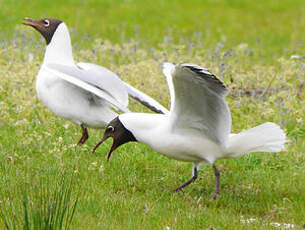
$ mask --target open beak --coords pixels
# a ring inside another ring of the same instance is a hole
[[[31,26],[35,28],[43,28],[43,26],[41,25],[39,20],[36,20],[26,17],[22,19],[27,22],[22,22],[23,25]]]
[[[116,146],[115,140],[113,138],[113,143],[111,148],[107,156],[107,161],[109,161],[113,151],[119,146]],[[103,136],[103,137],[96,145],[92,151],[92,152],[96,152],[95,151],[99,146],[100,145],[106,140],[110,137],[108,136]]]

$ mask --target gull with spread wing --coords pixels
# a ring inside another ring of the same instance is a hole
[[[156,151],[170,158],[193,163],[193,177],[185,183],[173,191],[178,192],[197,179],[198,167],[203,164],[207,163],[212,165],[216,179],[215,200],[219,190],[219,182],[220,174],[214,163],[217,159],[238,157],[250,152],[278,152],[283,150],[286,138],[285,134],[278,125],[268,122],[237,134],[231,134],[231,116],[230,111],[225,99],[228,92],[226,87],[216,76],[212,74],[206,69],[194,64],[177,64],[165,63],[163,66],[163,72],[166,77],[169,86],[171,99],[171,106],[169,114],[163,114],[126,113],[118,116],[109,123],[101,140],[96,146],[94,150],[104,141],[109,137],[113,138],[113,143],[107,158],[108,160],[115,149],[121,145],[130,141],[138,141],[146,144]]]
[[[37,95],[41,102],[57,115],[73,122],[82,128],[82,136],[78,143],[80,145],[84,143],[89,137],[87,127],[98,128],[103,128],[113,119],[119,115],[115,110],[120,110],[124,112],[128,112],[128,96],[133,97],[141,103],[157,113],[168,113],[168,110],[152,98],[121,80],[116,74],[105,68],[91,63],[75,63],[73,59],[71,41],[68,29],[65,23],[58,19],[54,18],[45,18],[38,20],[28,18],[24,18],[23,24],[35,28],[45,38],[47,46],[45,52],[43,63],[37,76],[36,85]]]

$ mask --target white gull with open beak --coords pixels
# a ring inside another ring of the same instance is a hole
[[[283,150],[286,139],[285,134],[278,125],[268,122],[237,134],[231,134],[231,116],[230,111],[225,99],[228,92],[226,86],[214,75],[209,72],[204,68],[193,64],[181,64],[175,65],[167,62],[163,66],[163,72],[166,77],[169,86],[171,99],[171,108],[169,114],[159,114],[127,113],[120,115],[109,123],[102,139],[97,145],[94,150],[105,140],[110,137],[113,138],[113,143],[107,158],[109,160],[112,152],[121,145],[130,141],[138,141],[146,144],[156,151],[170,158],[183,161],[193,162],[193,177],[174,191],[175,192],[179,191],[183,188],[197,179],[197,174],[198,166],[205,163],[212,164],[216,178],[216,188],[214,200],[219,192],[219,180],[220,174],[214,163],[217,159],[224,158],[235,158],[251,152],[278,152]]]
[[[169,111],[152,98],[119,79],[118,75],[103,67],[89,63],[75,63],[73,59],[71,41],[68,29],[65,23],[58,19],[54,18],[45,18],[38,20],[28,18],[24,18],[23,24],[35,28],[45,38],[47,45],[45,52],[43,63],[37,76],[36,87],[38,98],[55,114],[81,126],[83,134],[78,143],[80,145],[84,143],[88,138],[88,134],[87,127],[98,128],[103,128],[113,119],[118,115],[113,109],[120,110],[124,112],[128,112],[128,95],[133,97],[152,110],[158,113],[167,113]]]

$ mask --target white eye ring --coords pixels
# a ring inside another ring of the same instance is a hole
[[[107,129],[107,131],[113,132],[114,131],[114,127],[112,126],[108,126]]]
[[[50,23],[50,21],[48,20],[44,20],[45,24],[44,26],[47,27],[49,27]]]

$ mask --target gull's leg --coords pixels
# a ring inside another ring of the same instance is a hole
[[[173,191],[175,193],[182,190],[182,189],[193,182],[197,179],[198,175],[197,165],[194,165],[193,168],[193,177],[189,180],[177,188]]]
[[[78,145],[80,145],[84,144],[89,137],[88,131],[86,127],[82,124],[80,126],[82,129],[82,136],[78,143]]]
[[[218,169],[216,167],[214,163],[212,166],[214,170],[214,172],[216,179],[216,184],[215,195],[213,197],[214,200],[216,200],[217,196],[219,193],[219,185],[220,173]]]

